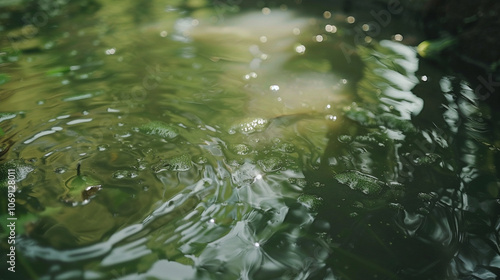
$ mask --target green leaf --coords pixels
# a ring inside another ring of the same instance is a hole
[[[78,175],[69,179],[66,183],[67,191],[62,195],[62,200],[67,203],[74,205],[77,205],[82,202],[89,200],[95,193],[101,189],[101,185],[100,182],[91,177],[82,175]]]

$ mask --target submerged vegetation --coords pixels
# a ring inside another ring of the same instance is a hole
[[[232,1],[178,0],[110,3],[103,1],[18,1],[0,1],[0,59],[0,192],[7,195],[7,170],[16,170],[16,273],[1,271],[9,279],[453,279],[494,279],[498,276],[500,167],[497,101],[496,52],[477,57],[467,55],[466,38],[488,18],[496,25],[497,4],[480,0],[479,12],[461,19],[443,17],[446,23],[455,22],[456,30],[444,23],[437,34],[418,28],[419,21],[408,23],[411,14],[426,15],[429,27],[440,14],[430,11],[456,10],[444,1],[425,1],[427,5],[405,1],[325,2],[319,1]],[[8,227],[1,227],[2,249],[7,250]],[[3,221],[7,219],[7,200],[1,201]],[[467,58],[457,64],[449,62],[456,57]],[[471,72],[468,65],[485,66]],[[491,14],[482,15],[491,3]]]

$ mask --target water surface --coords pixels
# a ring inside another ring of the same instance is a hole
[[[126,1],[119,3],[100,3],[64,19],[52,15],[36,37],[4,45],[0,102],[1,158],[2,168],[16,168],[19,189],[16,193],[18,225],[17,245],[19,274],[28,279],[466,279],[491,279],[499,261],[497,239],[498,182],[493,162],[498,151],[487,137],[488,129],[470,84],[419,59],[414,47],[403,44],[399,35],[418,40],[417,30],[400,30],[400,17],[376,36],[365,30],[362,44],[358,41],[359,29],[372,19],[369,11],[346,12],[305,5],[250,5],[185,3],[154,1],[146,5]],[[71,4],[59,12],[71,14]]]

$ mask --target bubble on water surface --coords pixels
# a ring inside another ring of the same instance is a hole
[[[275,92],[279,91],[280,87],[277,85],[271,85],[270,88],[271,91]]]
[[[258,161],[259,167],[260,165],[264,172],[272,172],[279,171],[282,167],[283,169],[283,164],[284,164],[282,159],[278,157],[269,157]]]
[[[236,130],[242,133],[247,134],[262,131],[266,128],[268,124],[268,120],[261,118],[248,118],[250,119],[245,119],[241,122],[230,129],[230,133],[234,133],[235,131]]]
[[[159,173],[159,172],[168,171],[187,171],[192,168],[192,163],[191,158],[188,154],[185,154],[178,156],[167,159],[160,160],[160,162],[159,162],[152,167],[154,172]]]
[[[322,198],[314,195],[302,194],[297,199],[297,201],[307,208],[312,211],[316,211],[318,209],[322,202]]]
[[[16,180],[16,182],[19,182],[25,179],[28,175],[30,173],[35,170],[33,166],[27,164],[23,161],[21,160],[11,160],[7,162],[5,162],[0,164],[0,186],[6,185],[7,183],[9,172],[10,169],[14,169],[16,170],[15,174]]]
[[[179,133],[177,128],[171,125],[158,121],[153,121],[143,125],[138,129],[143,133],[151,135],[155,135],[166,139],[172,139],[178,136]]]
[[[247,145],[243,144],[238,144],[234,146],[233,147],[232,149],[236,154],[241,155],[246,155],[250,153],[251,152],[251,148]]]
[[[284,142],[279,142],[281,143],[277,143],[273,146],[273,150],[276,151],[287,153],[292,153],[296,150],[294,145],[290,143]]]
[[[124,170],[118,170],[113,173],[113,178],[118,179],[130,178],[131,176],[131,175],[130,171]]]
[[[344,184],[348,186],[352,189],[357,191],[361,191],[363,193],[368,195],[373,194],[377,194],[381,192],[383,188],[384,183],[377,179],[377,178],[367,174],[353,170],[355,171],[348,171],[335,175],[334,177],[339,183]]]

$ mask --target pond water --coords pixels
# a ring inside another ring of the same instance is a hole
[[[16,170],[16,272],[0,271],[8,279],[495,279],[500,263],[498,244],[498,140],[488,136],[494,129],[490,113],[474,95],[474,85],[419,58],[414,46],[422,37],[393,6],[374,5],[347,12],[333,4],[292,4],[188,1],[111,2],[38,6],[26,18],[37,19],[18,27],[6,27],[9,40],[2,41],[0,57],[0,181],[3,194],[8,195],[7,170]],[[7,249],[8,228],[2,227],[2,251]],[[7,220],[7,199],[2,202],[2,223]],[[378,21],[383,14],[390,24]]]

